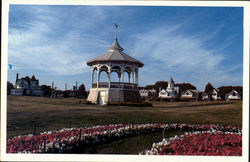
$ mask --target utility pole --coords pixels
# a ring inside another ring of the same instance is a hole
[[[76,80],[76,98],[77,96],[77,88],[78,90],[77,85],[78,82]]]
[[[65,83],[65,92],[67,89],[67,83]]]

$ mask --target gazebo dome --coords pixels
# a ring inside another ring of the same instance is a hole
[[[140,67],[144,66],[144,64],[136,59],[123,52],[124,49],[120,46],[116,38],[114,42],[108,49],[108,52],[95,58],[88,61],[87,64],[88,65],[90,66],[95,64],[99,62],[105,63],[106,62],[112,62],[123,63],[134,64]]]

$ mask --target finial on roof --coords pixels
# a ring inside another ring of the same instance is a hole
[[[108,48],[108,50],[115,51],[113,50],[123,51],[124,50],[119,44],[117,38],[117,33],[118,25],[115,23],[114,22],[115,28],[115,40],[111,46],[111,47]]]
[[[117,41],[117,33],[118,25],[115,23],[114,22],[115,28],[115,38]]]

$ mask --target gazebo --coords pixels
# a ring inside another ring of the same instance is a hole
[[[103,105],[115,103],[136,102],[140,102],[140,97],[138,87],[139,68],[145,65],[141,62],[123,52],[124,49],[119,45],[117,38],[117,26],[115,23],[115,39],[112,45],[108,48],[108,52],[95,58],[88,61],[87,65],[91,66],[91,87],[89,95],[87,100],[93,103]],[[100,81],[100,74],[104,72],[107,74],[107,81]],[[113,81],[111,78],[112,73],[116,73],[117,80]],[[127,80],[125,82],[125,76],[127,76]]]

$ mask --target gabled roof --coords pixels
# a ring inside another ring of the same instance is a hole
[[[140,67],[144,66],[144,64],[136,59],[130,56],[123,52],[122,51],[124,50],[119,44],[116,38],[114,42],[108,49],[109,51],[106,53],[88,61],[87,64],[88,65],[90,66],[99,62],[121,62],[135,64]]]
[[[34,75],[31,77],[31,78],[32,81],[36,81],[36,79]]]

